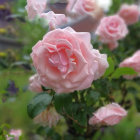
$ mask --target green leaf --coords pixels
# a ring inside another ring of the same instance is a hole
[[[100,96],[100,93],[92,90],[90,90],[87,94],[86,99],[88,107],[89,106],[90,106],[96,103],[96,100],[97,102]]]
[[[48,95],[50,94],[45,93],[41,93],[39,94],[32,99],[30,103],[29,103],[27,107],[28,115],[32,118],[36,117],[36,116],[46,109],[49,104],[50,106],[50,104],[52,100],[52,96]]]
[[[138,73],[136,72],[135,71],[135,70],[131,68],[127,67],[120,67],[119,69],[118,67],[112,75],[111,78],[113,79],[117,79],[122,76],[125,75],[135,75]]]
[[[137,111],[140,112],[140,98],[136,97],[135,96],[135,100]]]
[[[112,72],[113,74],[114,68],[114,62],[111,57],[107,57],[109,58],[107,59],[109,64],[109,66],[106,71],[104,75],[104,77],[106,77],[110,75]]]
[[[58,111],[56,112],[62,113],[65,109],[66,111],[72,102],[72,94],[62,94],[60,95],[55,95],[55,102],[54,102],[56,110]]]

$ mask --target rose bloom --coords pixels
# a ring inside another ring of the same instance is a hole
[[[129,5],[125,4],[123,5],[122,5],[118,13],[120,17],[121,16],[123,18],[126,23],[126,24],[130,25],[136,23],[139,19],[139,13],[140,15],[139,10],[137,5]]]
[[[41,113],[36,117],[34,119],[35,123],[41,124],[43,126],[50,126],[48,127],[56,126],[56,125],[60,119],[60,115],[56,112],[55,108],[51,107],[48,107],[46,110]]]
[[[52,30],[56,28],[56,27],[67,23],[67,19],[65,15],[63,14],[56,14],[52,11],[51,11],[47,13],[43,13],[39,16],[44,19],[45,19],[49,26],[49,29]]]
[[[42,92],[42,86],[41,88],[40,78],[38,74],[36,74],[32,76],[29,78],[29,90],[31,90],[33,92],[37,92],[38,93]]]
[[[96,33],[100,38],[100,40],[104,43],[108,43],[113,42],[119,40],[123,38],[127,35],[128,31],[127,27],[123,19],[117,15],[113,15],[115,16],[110,16],[102,18],[102,19],[96,31]]]
[[[37,16],[44,12],[47,6],[46,7],[47,3],[47,0],[27,0],[27,4],[25,8],[26,8],[28,16],[29,19],[32,20],[36,17],[34,16]]]
[[[140,50],[136,51],[133,55],[133,56],[130,57],[125,59],[124,61],[120,63],[120,67],[129,67],[134,69],[138,74],[139,75],[125,75],[124,77],[127,79],[132,79],[138,76],[139,78],[140,76]]]
[[[104,73],[107,67],[108,67],[107,56],[104,54],[100,54],[98,50],[93,49],[91,44],[90,42],[91,38],[89,33],[83,32],[75,32],[72,28],[68,27],[64,29],[56,29],[52,31],[51,31],[44,36],[43,40],[40,41],[33,47],[31,55],[33,62],[34,65],[40,77],[42,85],[46,87],[54,89],[57,93],[67,93],[72,92],[76,90],[82,90],[90,87],[92,83],[92,81],[97,79],[101,77]]]
[[[14,140],[19,140],[19,138],[22,134],[22,131],[20,129],[16,130],[12,129],[12,131],[11,129],[9,134],[15,137],[14,138]],[[13,137],[8,137],[8,135],[6,140],[11,140]]]
[[[68,3],[67,7],[66,8],[66,12],[69,16],[71,18],[69,18],[72,23],[71,27],[77,31],[84,32],[94,32],[96,29],[98,25],[100,20],[103,16],[103,12],[102,8],[99,7],[96,1],[97,0],[69,0]]]
[[[119,123],[122,118],[124,118],[127,114],[127,113],[121,106],[116,103],[112,103],[100,108],[94,113],[93,112],[93,117],[90,118],[89,123],[91,125],[109,125],[111,126]]]
[[[96,1],[97,0],[69,0],[68,3],[67,7],[66,8],[67,13],[71,16],[73,17],[77,17],[82,16],[89,15],[96,19],[97,20],[98,20],[103,16],[103,12],[102,10],[98,5]]]

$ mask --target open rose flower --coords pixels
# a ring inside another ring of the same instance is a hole
[[[139,78],[140,76],[140,50],[139,50],[135,52],[134,55],[130,57],[125,59],[124,61],[120,63],[120,67],[129,67],[134,69],[138,74],[139,75],[125,75],[124,77],[127,79],[132,79],[138,76]]]
[[[33,48],[32,54],[31,55],[33,62],[34,65],[40,77],[41,82],[43,86],[48,87],[53,89],[58,93],[67,93],[72,92],[76,90],[82,90],[90,87],[93,81],[99,78],[103,75],[105,71],[108,66],[107,57],[105,54],[100,54],[98,50],[93,49],[91,43],[90,44],[91,37],[90,39],[90,34],[85,32],[75,32],[72,28],[68,27],[64,29],[56,29],[52,31],[51,31],[44,36],[43,40],[38,42]]]
[[[66,10],[69,14],[72,14],[76,16],[91,15],[94,17],[98,17],[103,14],[102,10],[97,4],[96,0],[69,0],[68,3]]]
[[[68,3],[66,10],[66,11],[70,18],[70,21],[74,23],[70,26],[77,31],[87,32],[91,32],[95,31],[98,25],[100,20],[103,16],[103,12],[102,8],[99,7],[96,1],[97,0],[69,0]],[[76,19],[78,20],[75,20]]]
[[[19,140],[19,138],[22,134],[22,131],[20,129],[16,130],[12,129],[12,131],[11,129],[9,134],[13,136],[11,137],[9,136],[8,138],[8,135],[6,140],[12,140],[14,136],[14,140]]]
[[[139,15],[140,13],[137,5],[129,5],[125,4],[123,5],[122,5],[118,13],[120,17],[121,16],[123,18],[126,23],[126,24],[130,25],[136,23],[139,19]]]
[[[68,3],[67,8],[66,9],[68,13],[74,12],[73,13],[80,15],[87,13],[87,15],[89,11],[90,12],[94,10],[96,2],[94,1],[96,0],[69,0]]]
[[[40,78],[38,74],[36,74],[32,76],[29,78],[29,90],[31,90],[31,91],[39,93],[42,92],[42,86],[41,88]]]
[[[127,114],[127,113],[121,106],[116,103],[112,103],[98,109],[93,115],[94,116],[90,118],[89,123],[91,125],[109,125],[111,126],[119,123],[122,118],[124,118]]]
[[[36,17],[34,16],[37,16],[44,12],[46,8],[47,2],[47,0],[27,0],[27,4],[25,8],[26,8],[28,16],[29,19],[32,20]]]
[[[50,30],[53,30],[54,29],[58,26],[63,25],[67,23],[67,19],[65,15],[63,14],[56,14],[52,11],[51,11],[47,13],[43,13],[39,16],[44,19],[45,19],[49,26]]]
[[[34,118],[35,123],[41,124],[41,125],[46,126],[53,127],[51,126],[56,126],[56,125],[60,119],[60,116],[56,111],[54,107],[48,107],[47,109]]]
[[[102,18],[102,19],[99,26],[98,27],[96,31],[96,33],[100,38],[100,39],[103,43],[107,43],[107,44],[111,42],[116,42],[116,41],[121,39],[125,37],[127,35],[128,31],[127,27],[123,19],[117,15],[113,15],[115,16],[111,16]]]

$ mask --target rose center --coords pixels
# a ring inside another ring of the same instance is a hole
[[[69,63],[67,55],[64,49],[63,50],[57,51],[52,53],[49,59],[50,64],[55,67],[62,73],[66,73],[68,69],[68,65]]]

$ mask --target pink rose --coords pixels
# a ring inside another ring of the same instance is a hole
[[[27,4],[25,8],[26,8],[28,16],[29,19],[32,20],[36,17],[34,16],[37,16],[44,12],[46,8],[47,2],[47,0],[27,0]]]
[[[117,15],[113,15],[115,16],[111,16],[102,18],[102,19],[96,31],[96,34],[99,35],[100,39],[103,43],[109,43],[113,41],[113,42],[119,40],[123,38],[127,35],[128,31],[127,27],[123,19]]]
[[[47,13],[43,13],[39,16],[44,19],[48,22],[48,23],[50,30],[52,30],[56,28],[56,27],[67,23],[67,19],[65,15],[63,14],[56,14],[52,11],[51,11]]]
[[[40,77],[42,85],[53,89],[58,93],[67,93],[72,92],[76,90],[82,90],[87,88],[91,86],[93,80],[95,80],[102,76],[108,66],[107,57],[105,54],[100,54],[98,50],[93,49],[91,44],[90,42],[91,38],[89,33],[81,32],[75,32],[72,28],[68,27],[64,29],[56,29],[52,31],[51,31],[44,36],[43,40],[38,42],[33,48],[32,54],[31,55],[33,62],[34,65]]]
[[[31,90],[31,91],[39,93],[42,92],[42,86],[41,88],[40,78],[38,74],[36,74],[32,76],[29,78],[29,90]]]
[[[100,20],[103,16],[103,11],[97,4],[96,0],[69,0],[68,3],[66,10],[67,14],[69,15],[70,19],[72,22],[72,23],[71,27],[77,31],[84,32],[91,32],[95,31],[98,25]]]
[[[123,76],[127,79],[132,79],[138,76],[139,78],[140,76],[140,50],[139,50],[135,52],[133,56],[130,57],[125,59],[124,61],[120,63],[120,67],[129,67],[134,69],[138,74],[139,75],[131,75]]]
[[[14,138],[14,140],[19,140],[19,138],[22,134],[22,131],[20,129],[16,130],[12,129],[9,134],[15,137]],[[7,135],[7,140],[11,140],[13,137],[8,137]]]
[[[139,10],[137,5],[129,5],[126,4],[122,5],[118,13],[120,17],[121,16],[123,18],[126,23],[126,24],[130,25],[136,23],[139,19]]]
[[[46,126],[53,127],[51,126],[56,126],[56,125],[60,119],[60,115],[56,112],[55,108],[51,107],[48,107],[46,110],[41,113],[36,117],[34,119],[35,123],[41,124],[41,125]]]
[[[122,118],[124,118],[127,114],[127,113],[121,106],[116,103],[112,103],[100,108],[94,113],[93,112],[93,117],[90,118],[89,123],[91,125],[111,125],[111,126],[119,123]]]
[[[103,12],[102,10],[97,4],[96,0],[69,0],[68,3],[66,10],[69,15],[73,17],[77,17],[81,16],[82,17],[86,15],[91,16],[92,16],[92,19],[93,17],[95,21],[95,19],[98,20],[103,16]]]

